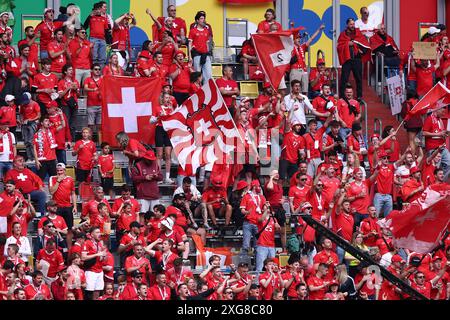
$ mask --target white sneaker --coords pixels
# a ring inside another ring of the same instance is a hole
[[[174,184],[175,182],[175,181],[169,178],[167,179],[166,180],[165,178],[164,183],[169,184]]]
[[[204,223],[204,228],[208,230],[211,229],[211,228],[208,223]]]

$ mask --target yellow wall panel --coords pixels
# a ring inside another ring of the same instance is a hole
[[[137,22],[137,27],[141,28],[147,35],[152,40],[152,28],[153,22],[150,17],[150,16],[146,14],[146,8],[150,9],[152,13],[156,18],[163,15],[162,1],[158,0],[146,1],[141,0],[139,1],[135,0],[130,2],[130,11],[135,15]],[[164,8],[164,15],[166,12]]]

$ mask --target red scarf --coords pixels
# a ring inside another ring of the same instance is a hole
[[[37,133],[37,150],[38,160],[46,160],[45,156],[45,152],[44,150],[48,149],[52,149],[57,147],[57,145],[52,132],[50,129],[41,128]]]
[[[348,34],[346,29],[341,33],[338,39],[337,47],[339,62],[341,65],[351,58],[349,44],[350,40],[354,42],[353,47],[353,51],[356,56],[358,52],[358,46],[360,46],[369,49],[362,57],[362,62],[366,62],[370,60],[370,55],[371,51],[369,42],[365,36],[361,33],[359,29],[355,29],[355,33]]]
[[[11,160],[11,162],[14,158],[13,147],[13,138],[12,133],[7,130],[3,131],[3,129],[0,133],[2,133],[4,136],[5,134],[8,136],[9,150],[10,148],[9,160]],[[0,140],[0,153],[3,153],[4,151],[3,137]]]

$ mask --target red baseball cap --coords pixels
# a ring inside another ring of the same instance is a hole
[[[218,176],[214,177],[211,181],[211,183],[215,186],[221,186],[223,183],[222,178]]]
[[[416,166],[412,167],[409,171],[410,171],[410,175],[414,175],[412,174],[422,171]]]
[[[373,134],[370,139],[373,140],[371,139],[376,138],[380,139],[380,136],[377,134]]]
[[[256,180],[256,179],[251,182],[251,187],[258,186],[260,186],[260,184],[259,180]]]
[[[388,155],[384,149],[382,149],[377,152],[379,153],[377,153],[379,158],[382,158],[388,156]]]
[[[182,54],[184,58],[185,57],[186,57],[185,51],[184,53],[182,50],[178,50],[175,54],[176,57],[178,54]]]
[[[391,262],[394,263],[406,263],[406,262],[400,255],[396,254],[391,258]]]
[[[248,183],[246,181],[242,180],[238,182],[236,188],[236,190],[241,190],[247,187],[248,187]]]
[[[139,57],[148,58],[146,59],[151,59],[151,56],[149,51],[148,50],[144,50],[140,52]]]

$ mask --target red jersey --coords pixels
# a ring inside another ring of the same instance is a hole
[[[57,144],[57,150],[65,150],[65,145],[66,143],[71,141],[72,137],[70,131],[69,123],[65,114],[64,113],[58,114],[60,113],[56,113],[52,115],[49,115],[49,119],[51,124],[51,128],[54,134],[55,139]],[[65,125],[64,127],[58,130],[58,127],[62,126],[63,119]]]
[[[91,15],[89,21],[90,37],[93,38],[105,40],[105,30],[109,28],[109,25],[108,20],[105,16],[99,15]]]
[[[14,105],[1,106],[0,109],[0,116],[5,122],[9,123],[8,127],[15,127],[17,126],[17,122],[16,111],[17,107],[14,103]]]
[[[325,281],[331,281],[334,277],[335,273],[335,269],[334,268],[339,264],[339,260],[337,255],[334,251],[328,250],[323,250],[319,252],[313,257],[314,264],[317,264],[324,263],[328,265],[328,272],[326,276],[324,278]]]
[[[317,158],[321,158],[321,152],[323,143],[322,142],[322,137],[326,130],[326,128],[324,127],[320,127],[315,134],[309,133],[308,133],[304,135],[305,143],[305,148],[310,151],[308,160]]]
[[[264,187],[264,194],[266,195],[266,199],[270,204],[273,208],[278,207],[280,207],[282,204],[283,192],[283,188],[281,183],[273,183],[273,189],[269,191],[267,187],[268,183],[269,182],[267,182]]]
[[[238,89],[238,85],[237,82],[231,79],[224,79],[223,77],[216,80],[216,83],[219,88],[219,89],[223,89],[227,92],[227,91],[236,90]],[[231,95],[226,95],[228,94],[226,92],[223,96],[226,105],[229,107],[233,104],[233,99]]]
[[[32,100],[31,100],[29,104],[25,105],[20,105],[19,110],[23,120],[27,120],[34,119],[40,114],[40,108],[38,103]]]
[[[42,73],[39,73],[34,77],[32,86],[36,89],[57,89],[58,81],[59,81],[56,75],[52,73],[50,73],[46,75]],[[41,92],[37,94],[37,100],[47,105],[47,104],[51,102],[52,100],[49,94],[45,92]]]
[[[241,210],[243,207],[246,211],[250,212],[245,216],[245,220],[250,223],[253,224],[257,225],[258,218],[260,217],[262,213],[262,209],[266,201],[265,197],[262,195],[254,194],[251,192],[247,192],[249,193],[245,194],[241,201],[240,206]]]
[[[206,189],[202,195],[202,198],[204,202],[211,202],[215,200],[218,202],[213,203],[212,206],[215,209],[220,209],[221,207],[221,201],[228,198],[227,197],[227,193],[225,189],[226,188],[219,188],[211,187]]]
[[[379,225],[378,224],[378,219],[376,218],[368,217],[362,221],[360,226],[360,230],[364,236],[365,236],[373,232],[377,232],[377,235],[371,235],[367,237],[364,238],[364,244],[369,247],[373,247],[376,246],[376,242],[378,238],[379,238],[381,234],[381,230]]]
[[[329,177],[325,175],[320,177],[320,181],[322,181],[324,185],[322,191],[325,203],[325,207],[328,208],[328,204],[333,200],[334,195],[336,191],[339,187],[341,183],[341,180],[335,177],[329,178]]]
[[[282,154],[282,158],[288,161],[293,164],[297,164],[297,163],[299,159],[299,151],[305,148],[305,141],[304,137],[295,133],[293,132],[295,131],[290,131],[284,137],[282,149],[283,149]]]
[[[20,72],[25,62],[20,56],[13,59],[10,59],[6,65],[6,70],[8,73],[12,73],[14,76],[20,78],[24,72]],[[31,78],[37,73],[37,68],[38,64],[37,64],[32,59],[31,61],[29,57],[28,58],[26,62],[28,65],[28,70],[32,73]],[[28,72],[26,76],[29,76]]]
[[[51,58],[50,54],[53,53],[60,52],[64,50],[66,46],[64,42],[57,42],[56,40],[49,43],[47,49],[49,53],[49,57],[52,61],[51,68],[51,72],[56,72],[61,73],[63,67],[67,62],[66,56],[66,52],[64,52],[56,57],[55,58]]]
[[[111,65],[106,65],[103,69],[102,73],[104,77],[105,76],[109,75],[116,76],[123,76],[124,74],[124,70],[119,66],[115,69],[110,66]]]
[[[125,246],[126,246],[134,240],[138,243],[142,245],[142,246],[146,246],[146,243],[144,238],[142,235],[136,236],[132,235],[130,232],[126,232],[128,233],[124,234],[120,241],[120,245]],[[132,245],[131,247],[127,248],[126,251],[127,252],[131,252],[133,249]]]
[[[363,192],[365,193],[365,197],[361,198],[358,198],[351,202],[351,208],[357,212],[361,214],[367,214],[367,208],[370,203],[370,192],[369,188],[370,186],[370,182],[368,179],[359,183],[355,181],[350,183],[350,187],[348,188],[346,193],[347,197],[352,197],[357,196]]]
[[[401,189],[401,193],[403,202],[412,202],[417,199],[421,197],[422,193],[423,192],[418,192],[413,195],[414,196],[408,196],[415,190],[422,186],[422,181],[418,181],[414,178],[410,178],[402,185]]]
[[[43,183],[39,176],[38,176],[26,167],[22,170],[18,170],[13,168],[7,172],[4,176],[4,181],[13,180],[15,183],[16,189],[21,190],[21,193],[28,194],[34,191],[38,190],[43,187]]]
[[[46,249],[41,249],[39,252],[37,257],[37,261],[44,260],[48,262],[50,266],[49,265],[48,273],[48,277],[52,278],[56,277],[60,267],[65,265],[64,264],[64,259],[61,252],[57,250],[54,250],[54,251],[50,253],[45,250]]]
[[[154,49],[156,53],[157,52],[161,52],[163,59],[163,60],[162,64],[166,66],[168,68],[170,68],[173,63],[173,59],[176,52],[175,47],[175,45],[171,42],[169,42],[162,46],[162,43],[157,43]]]
[[[63,217],[61,216],[56,215],[53,217],[52,217],[48,215],[40,219],[38,223],[38,230],[42,229],[43,227],[43,225],[46,220],[50,220],[57,229],[63,230],[68,229],[68,227]]]
[[[35,28],[35,33],[36,35],[39,31],[40,33],[40,51],[47,51],[48,44],[53,40],[54,36],[54,31],[59,28],[63,27],[63,22],[61,21],[56,21],[52,22],[46,21],[41,21]]]
[[[312,300],[323,300],[327,291],[327,286],[323,288],[315,291],[309,291],[309,299]],[[319,286],[323,286],[325,279],[317,277],[318,276],[314,275],[308,278],[307,283],[308,287],[311,286],[317,287]]]
[[[115,24],[112,31],[112,43],[116,43],[110,48],[115,49],[122,51],[126,51],[130,50],[131,46],[130,39],[130,26],[126,26],[122,24]]]
[[[140,205],[136,199],[130,197],[130,198],[126,200],[122,197],[120,197],[115,199],[112,208],[112,212],[117,213],[121,205],[126,202],[131,204],[131,211],[133,214],[137,214],[138,213],[140,209]]]
[[[142,283],[148,284],[147,283],[147,278],[151,273],[151,266],[150,262],[145,256],[138,258],[134,255],[131,256],[129,256],[125,259],[124,268],[125,270],[129,268],[136,267],[141,265],[146,262],[149,268],[148,271],[145,266],[141,266],[138,270],[139,272],[143,273]],[[132,280],[131,273],[127,273],[127,281],[128,283],[132,282]]]
[[[105,177],[108,178],[113,178],[114,162],[114,158],[113,154],[109,154],[105,155],[103,154],[98,157],[98,165],[101,169],[102,173],[106,174]]]
[[[422,180],[425,188],[434,183],[435,183],[435,180],[434,171],[436,168],[432,161],[429,165],[425,160],[425,162],[423,162],[421,173],[422,171]]]
[[[269,218],[269,223],[267,220],[260,222],[259,221],[257,225],[258,229],[258,232],[261,232],[259,237],[257,240],[257,245],[265,247],[275,248],[275,222],[274,218],[270,217]]]
[[[319,73],[319,70],[316,68],[311,68],[310,74],[309,75],[309,79],[310,83],[315,79],[316,79],[318,75],[318,73],[319,75],[319,79],[315,85],[310,88],[314,91],[320,91],[323,85],[325,84],[329,85],[331,84],[331,80],[328,74],[326,73],[324,73],[320,74]],[[335,99],[333,97],[329,97],[331,98]]]
[[[305,55],[305,51],[306,53],[308,47],[306,43],[303,44],[299,46],[295,45],[294,44],[294,48],[292,52],[292,56],[297,58],[297,62],[291,65],[291,69],[300,69],[306,71]]]
[[[189,63],[182,63],[181,67],[176,64],[172,64],[169,69],[169,74],[170,74],[174,73],[178,68],[181,71],[172,82],[174,92],[187,93],[189,93],[190,83],[190,68],[188,64]]]
[[[394,172],[395,170],[393,165],[391,164],[386,165],[388,166],[383,166],[379,169],[379,173],[376,179],[376,182],[377,192],[381,194],[392,194],[393,186]]]
[[[67,175],[59,184],[57,190],[52,196],[52,198],[56,203],[60,207],[71,207],[71,196],[75,190],[75,183],[73,178]],[[49,180],[49,188],[55,185],[57,180],[57,176],[52,176]]]
[[[26,295],[26,299],[29,300],[33,300],[38,294],[44,296],[45,300],[51,300],[52,296],[49,287],[44,283],[42,283],[39,287],[35,287],[33,283],[32,283],[27,286],[24,289]]]
[[[433,133],[437,133],[445,130],[445,127],[443,122],[441,118],[436,117],[433,113],[431,115],[427,117],[424,123],[422,130],[428,132]],[[444,138],[436,137],[425,137],[425,150],[428,151],[435,149],[442,145],[442,144],[446,142]]]
[[[101,202],[106,204],[107,207],[109,212],[111,212],[111,208],[108,201],[104,198],[99,202],[98,201],[94,199],[89,201],[89,202],[83,204],[82,209],[81,217],[85,217],[88,216],[91,221],[95,219],[95,216],[99,214],[97,207],[99,203]]]
[[[176,271],[175,267],[171,268],[166,271],[166,275],[169,281],[173,282],[177,285],[188,282],[186,281],[194,276],[193,275],[193,274],[189,267],[186,267],[182,266],[182,268],[180,272]]]
[[[282,288],[282,284],[277,274],[275,274],[274,278],[273,276],[270,282],[266,288],[262,285],[261,280],[266,280],[271,277],[269,272],[265,272],[259,276],[260,289],[261,293],[261,298],[264,300],[271,300],[272,298],[273,291],[276,289],[280,289]]]
[[[417,90],[416,90],[418,95],[421,96],[425,95],[433,86],[433,74],[436,70],[435,66],[433,64],[432,66],[425,68],[420,67],[416,67],[416,72],[417,86]]]
[[[28,58],[28,61],[34,63],[35,68],[38,68],[39,64],[38,55],[39,51],[38,44],[34,42],[33,42],[31,46],[30,45],[30,50]],[[22,39],[17,44],[19,48],[24,44],[28,44],[30,40],[26,39]]]
[[[352,150],[356,152],[360,152],[362,147],[365,147],[364,143],[363,138],[362,136],[356,137],[352,134],[347,138],[347,146],[350,150],[350,147],[352,147]],[[361,153],[359,156],[359,159],[362,163],[364,157]]]
[[[305,185],[304,187],[300,187],[296,185],[297,186],[292,186],[289,188],[289,192],[288,194],[289,198],[293,198],[293,205],[294,209],[298,208],[302,202],[305,202],[308,196],[311,188]]]
[[[164,215],[166,218],[171,214],[175,213],[177,218],[176,219],[175,224],[182,227],[186,227],[187,225],[187,220],[185,215],[180,209],[176,207],[171,205],[166,208],[165,215]]]
[[[77,155],[77,168],[79,168],[85,170],[90,170],[93,168],[94,162],[94,157],[96,153],[96,147],[95,143],[91,140],[78,140],[75,144],[73,150],[78,152]],[[82,149],[80,146],[83,145]]]
[[[82,252],[88,255],[92,255],[94,254],[102,251],[104,247],[101,243],[96,241],[92,239],[87,239],[89,240],[86,240],[83,246]],[[103,265],[102,260],[98,257],[96,257],[96,263],[85,271],[90,271],[95,273],[99,273],[103,271]]]
[[[345,100],[344,99],[340,99],[337,104],[339,116],[345,123],[347,127],[347,128],[351,128],[356,116],[355,114],[350,112],[349,106]],[[361,112],[359,102],[353,99],[348,100],[352,106],[354,106],[356,113],[358,114]]]
[[[78,37],[73,38],[75,39],[70,40],[69,45],[69,49],[71,57],[72,65],[74,69],[90,69],[91,61],[91,43],[86,39],[82,40]],[[80,50],[78,53],[78,48]]]
[[[101,91],[103,80],[103,79],[102,75],[99,79],[95,80],[94,78],[90,77],[86,78],[84,82],[84,86],[86,86],[90,89],[98,89],[95,91],[88,91],[87,94],[87,107],[94,106],[101,106],[102,104]]]
[[[344,212],[340,212],[340,214],[335,216],[335,220],[333,222],[333,226],[338,234],[346,240],[350,242],[352,241],[353,232],[354,220],[353,216],[350,214],[345,214]]]
[[[15,222],[19,222],[21,226],[21,236],[27,236],[28,226],[29,222],[33,219],[32,215],[28,212],[23,212],[21,215],[15,214],[8,216],[8,220],[7,237],[10,237],[12,234],[12,226]]]
[[[122,231],[126,230],[129,231],[130,229],[130,225],[133,221],[137,221],[138,219],[137,220],[138,217],[136,213],[127,214],[123,212],[122,212],[117,220],[116,226],[117,230]]]
[[[193,28],[192,28],[189,33],[189,39],[192,40],[192,48],[196,50],[197,52],[201,54],[209,52],[208,43],[209,38],[210,40],[210,31],[206,28],[204,28],[200,30],[198,26]]]
[[[75,99],[75,101],[78,101],[78,95],[80,86],[79,82],[75,79],[71,79],[63,78],[58,83],[58,93],[63,93],[66,89],[71,87],[73,83],[75,83],[77,87],[77,89],[69,89],[66,93],[62,98],[61,101],[63,105],[67,105],[67,101],[71,98]]]
[[[280,23],[276,21],[269,22],[265,20],[262,20],[258,25],[257,29],[257,33],[269,33],[271,25],[273,24],[277,25],[277,29],[278,31],[282,31],[282,27]]]
[[[163,301],[172,299],[171,298],[171,288],[166,285],[161,288],[159,285],[155,284],[148,289],[148,295],[150,300],[160,300],[158,301],[165,300]]]

